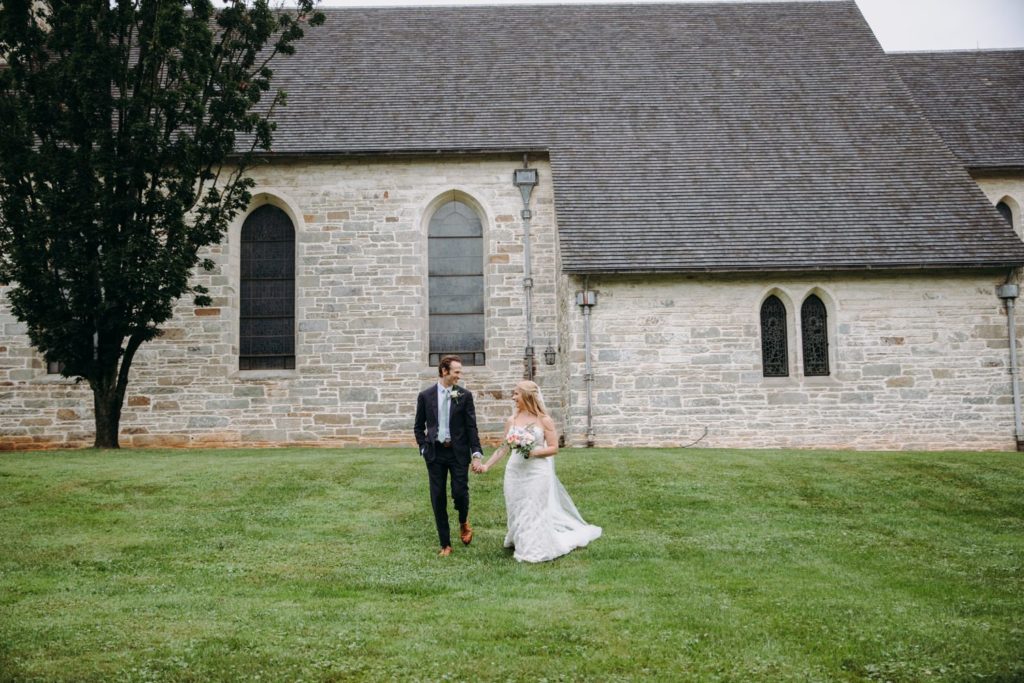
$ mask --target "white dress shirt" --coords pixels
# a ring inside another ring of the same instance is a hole
[[[446,393],[451,390],[446,387],[440,382],[437,383],[438,399],[437,405],[438,407],[438,433],[437,440],[442,443],[445,439],[441,436],[447,433],[447,439],[451,439],[450,426],[451,404],[449,400],[449,410],[448,410],[449,424],[443,424],[442,421],[444,416],[443,412]]]

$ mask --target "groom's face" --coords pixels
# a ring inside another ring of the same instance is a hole
[[[442,382],[445,386],[450,387],[458,383],[461,377],[462,368],[462,364],[454,360],[450,365],[449,371],[442,376]]]

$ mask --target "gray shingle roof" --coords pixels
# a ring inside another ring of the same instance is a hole
[[[289,92],[289,106],[278,115],[275,154],[329,154],[501,150],[549,150],[553,179],[564,270],[571,272],[719,271],[980,266],[1024,264],[1024,248],[922,116],[853,2],[378,8],[327,10],[326,25],[310,30],[294,56],[276,63],[276,85]]]
[[[952,151],[969,167],[978,169],[1009,168],[1024,170],[1024,50],[994,50],[989,51],[896,53],[889,56],[928,119]]]

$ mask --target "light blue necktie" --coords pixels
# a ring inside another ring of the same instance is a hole
[[[442,442],[449,440],[450,436],[449,431],[449,416],[450,390],[446,389],[444,392],[444,396],[442,404],[441,415],[438,440]]]

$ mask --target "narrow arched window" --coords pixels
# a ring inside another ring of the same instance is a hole
[[[295,291],[295,232],[292,222],[285,212],[271,205],[263,205],[255,210],[246,218],[241,231],[241,255],[240,343],[239,370],[295,369],[294,299]]]
[[[1013,225],[1013,216],[1011,208],[1006,202],[1002,201],[997,203],[996,208],[1003,217],[1012,228]]]
[[[761,307],[761,332],[763,376],[768,377],[784,377],[789,375],[786,315],[785,304],[776,296],[772,295],[765,300]]]
[[[804,376],[829,376],[827,320],[827,313],[825,305],[818,296],[812,294],[805,299],[801,309],[801,325],[803,360]]]
[[[474,209],[464,202],[452,199],[439,207],[430,220],[428,233],[429,317],[429,363],[437,366],[441,357],[451,354],[460,355],[464,365],[485,365],[483,249],[483,231],[480,217]]]

